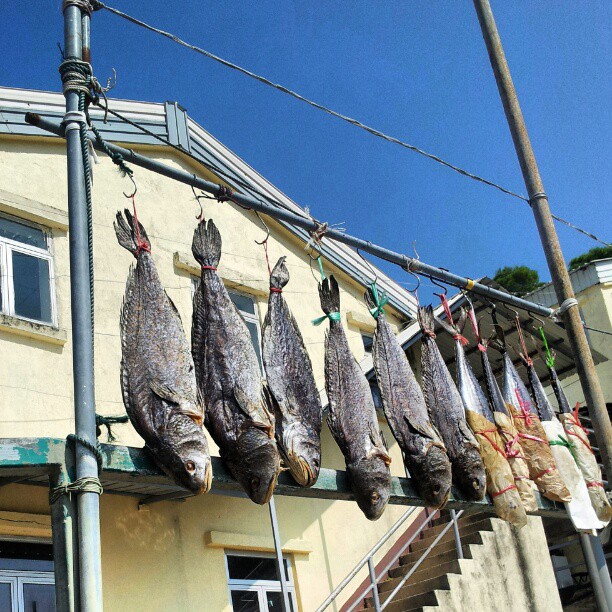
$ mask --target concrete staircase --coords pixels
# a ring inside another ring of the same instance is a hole
[[[452,527],[432,550],[386,608],[389,612],[432,611],[456,612],[511,609],[548,612],[561,611],[561,606],[552,569],[548,559],[538,564],[539,550],[547,552],[545,536],[540,519],[532,518],[526,527],[518,531],[488,513],[475,513],[462,516],[458,521],[464,558],[459,560]],[[381,604],[385,601],[390,593],[410,570],[450,520],[445,511],[440,518],[434,520],[429,528],[423,530],[421,537],[410,546],[410,551],[399,559],[399,564],[389,570],[387,579],[380,582],[378,587]],[[368,597],[358,609],[373,610],[373,597]]]

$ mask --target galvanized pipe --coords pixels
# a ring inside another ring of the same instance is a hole
[[[374,563],[372,556],[368,560],[369,575],[371,583],[371,587],[374,605],[375,611],[379,612],[381,611],[379,595],[377,585],[376,575]]]
[[[601,453],[606,474],[612,474],[612,426],[583,325],[557,235],[542,181],[499,35],[492,12],[489,0],[473,0],[476,10],[519,162],[551,276],[559,305],[572,304],[562,315],[583,392]]]
[[[79,129],[80,123],[72,118],[65,123],[67,147],[69,235],[70,257],[73,373],[75,412],[75,427],[77,436],[96,445],[92,327],[90,315],[90,286],[88,256],[88,237],[85,198],[85,182]],[[80,608],[81,612],[98,612],[102,610],[101,552],[99,514],[99,497],[95,492],[77,492],[78,523],[79,579]],[[82,16],[79,7],[69,4],[64,9],[65,59],[82,59]],[[77,442],[76,447],[76,478],[98,477],[97,461],[93,454]],[[78,112],[79,94],[75,91],[67,91],[66,96],[66,112],[72,114]]]
[[[459,560],[464,558],[463,552],[458,523],[457,514],[455,510],[450,510],[451,518],[453,525],[454,534],[457,551],[458,556]]]
[[[374,546],[355,566],[336,588],[332,592],[321,605],[317,608],[316,612],[323,612],[329,606],[369,560],[390,538],[405,521],[410,516],[416,511],[416,507],[411,507],[402,515]]]
[[[580,541],[599,612],[612,612],[612,590],[610,576],[602,546],[599,537],[590,535],[583,533],[579,533]]]
[[[281,604],[283,612],[291,612],[292,608],[290,607],[288,587],[283,558],[282,548],[281,544],[276,510],[274,496],[271,496],[269,504],[269,510],[275,549],[277,567],[281,588],[282,597]]]
[[[543,317],[551,317],[554,310],[478,283],[469,278],[460,276],[410,257],[390,250],[329,227],[324,237],[343,243],[384,260],[398,265],[404,269],[435,278],[451,285],[468,290],[494,301],[505,303]],[[220,186],[200,178],[195,175],[169,166],[119,146],[107,143],[108,148],[115,153],[120,153],[126,161],[216,196],[220,194]],[[317,230],[317,223],[311,218],[297,214],[286,209],[277,207],[247,195],[235,193],[232,198],[238,204],[310,231]],[[62,125],[33,113],[27,113],[25,118],[27,123],[59,136],[65,135]],[[91,138],[95,148],[102,151],[95,139]]]

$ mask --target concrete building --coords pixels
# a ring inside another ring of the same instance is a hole
[[[72,375],[69,250],[65,142],[24,124],[25,111],[61,120],[64,102],[62,94],[0,88],[0,422],[2,439],[39,438],[62,440],[74,430]],[[268,509],[219,490],[202,497],[140,505],[151,480],[132,479],[131,485],[107,474],[101,504],[102,567],[105,608],[112,611],[280,610],[280,586],[275,572]],[[293,608],[313,612],[356,564],[405,512],[405,507],[390,504],[380,521],[368,522],[354,502],[279,495],[276,502]],[[521,610],[558,610],[560,606],[540,518],[532,517],[526,533],[519,537],[496,520],[490,536],[466,543],[466,556],[452,581],[460,583],[441,609],[458,610],[471,599],[488,608],[497,593],[499,606]],[[101,112],[92,108],[92,117],[107,140],[124,144],[153,158],[221,184],[246,183],[246,191],[263,192],[301,215],[304,211],[198,125],[179,105],[111,100],[111,107],[184,149],[184,155],[114,118],[103,124]],[[109,159],[102,157],[94,167],[93,217],[95,273],[95,363],[97,412],[105,416],[125,414],[119,383],[119,313],[131,258],[117,243],[112,226],[114,214],[128,203],[121,192],[131,190],[131,182],[121,177]],[[45,474],[35,474],[25,483],[9,471],[0,481],[0,610],[31,610],[35,600],[38,612],[52,609],[51,525]],[[147,171],[135,169],[139,217],[152,241],[152,253],[162,281],[180,313],[186,330],[190,327],[192,289],[200,271],[189,250],[199,208],[189,188]],[[224,242],[219,272],[250,327],[256,348],[269,294],[264,248],[255,243],[266,235],[255,215],[232,204],[203,201],[204,216],[216,220]],[[309,237],[301,230],[270,220],[269,252],[272,263],[285,254],[292,278],[284,293],[300,327],[313,362],[317,383],[324,399],[323,348],[325,325],[315,328],[310,321],[320,315],[316,273],[304,247]],[[352,249],[324,241],[324,270],[337,276],[341,289],[341,314],[354,356],[363,360],[375,325],[362,296],[374,273]],[[379,271],[378,284],[389,295],[388,318],[397,331],[415,318],[413,296]],[[323,467],[343,471],[344,459],[325,425],[323,435]],[[375,560],[379,568],[408,533],[413,519],[423,516],[420,509],[381,547]],[[142,447],[142,441],[129,424],[114,426],[117,447]],[[381,426],[390,445],[393,476],[405,476],[401,453],[381,415]],[[29,441],[10,445],[0,443],[0,463],[26,457]],[[368,574],[364,566],[334,605],[339,610]],[[471,579],[460,580],[461,570]]]

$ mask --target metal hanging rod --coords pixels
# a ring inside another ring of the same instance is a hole
[[[325,237],[345,244],[397,265],[406,270],[432,277],[448,284],[474,293],[494,301],[501,302],[543,317],[554,317],[554,310],[481,284],[467,277],[463,277],[437,267],[425,263],[419,260],[374,244],[330,227],[325,231]],[[201,190],[216,196],[225,195],[223,186],[205,180],[182,170],[174,168],[114,144],[106,143],[108,149],[121,155],[125,161]],[[315,220],[272,205],[247,195],[234,193],[231,200],[247,208],[263,213],[273,218],[290,223],[311,232],[320,228],[320,224]],[[64,138],[64,127],[62,123],[51,121],[34,113],[27,113],[25,119],[28,124]],[[94,148],[103,151],[96,139],[89,135]]]

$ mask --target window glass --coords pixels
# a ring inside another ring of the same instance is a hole
[[[277,591],[273,592],[268,590],[265,594],[267,607],[267,610],[272,612],[281,611],[282,609],[282,593]],[[294,610],[292,597],[289,597],[289,606],[291,612]]]
[[[52,546],[47,544],[27,543],[15,541],[0,541],[0,570],[8,570],[43,571],[53,571],[53,557]]]
[[[364,352],[367,354],[371,354],[372,351],[373,337],[372,335],[365,334],[361,334],[361,336],[364,348]]]
[[[258,360],[261,366],[262,360],[260,351],[259,332],[258,327],[256,323],[247,321],[246,324],[250,334],[252,343]]]
[[[42,230],[22,224],[6,218],[0,217],[0,236],[12,240],[28,245],[42,249],[47,249],[47,244],[45,235]]]
[[[23,585],[23,592],[24,612],[55,612],[55,593],[53,584],[38,584],[25,582]]]
[[[239,310],[244,313],[255,315],[255,305],[253,299],[249,297],[235,292],[228,291],[230,298]]]
[[[12,604],[11,583],[5,582],[0,582],[0,610],[5,611],[12,611]]]
[[[252,557],[233,555],[228,555],[227,557],[229,576],[231,580],[270,580],[274,581],[279,580],[277,570],[275,558],[259,557]],[[283,560],[287,580],[290,580],[286,558]]]
[[[52,322],[51,306],[49,262],[14,250],[12,254],[15,315],[46,322]]]
[[[231,590],[232,606],[234,612],[260,612],[259,599],[259,593],[257,590],[253,591],[241,590]]]

